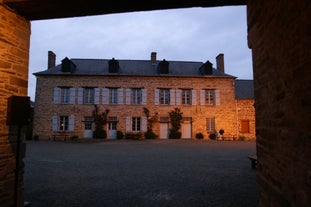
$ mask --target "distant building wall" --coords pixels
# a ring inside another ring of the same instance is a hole
[[[12,131],[9,138],[9,129],[6,125],[7,105],[7,98],[12,95],[23,96],[27,96],[28,76],[28,63],[29,55],[30,33],[30,22],[17,14],[8,9],[1,4],[0,5],[0,205],[5,207],[13,205],[14,183],[15,157],[14,151],[16,144],[16,131]],[[18,199],[18,206],[23,206],[23,176],[22,178],[23,170],[23,165],[22,163],[19,177],[20,183],[18,190],[19,194]],[[25,146],[23,144],[21,152],[23,159],[25,150]]]

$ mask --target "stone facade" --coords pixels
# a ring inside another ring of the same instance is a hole
[[[292,206],[311,206],[311,118],[311,80],[310,65],[311,55],[310,51],[311,45],[311,2],[302,0],[296,1],[269,0],[261,1],[255,1],[249,0],[247,4],[248,28],[248,42],[253,55],[256,119],[257,153],[259,163],[257,173],[260,196],[259,207],[273,206],[277,207]]]
[[[250,131],[242,135],[249,139],[255,139],[254,116],[253,101],[237,101],[235,98],[235,89],[234,87],[235,77],[231,76],[219,77],[215,76],[202,76],[198,77],[190,76],[166,76],[164,75],[152,76],[130,75],[132,76],[114,75],[92,76],[68,74],[51,75],[37,73],[36,99],[34,117],[34,130],[33,134],[39,136],[40,139],[50,139],[53,134],[53,117],[62,117],[60,116],[74,117],[74,130],[66,132],[70,135],[76,135],[81,138],[85,137],[85,117],[90,117],[94,108],[94,102],[91,104],[79,104],[79,89],[87,87],[98,88],[98,104],[100,111],[110,110],[108,116],[117,118],[117,130],[124,132],[129,131],[126,125],[128,117],[139,117],[144,118],[143,107],[145,107],[153,114],[158,113],[159,118],[159,122],[154,125],[153,131],[161,138],[161,120],[169,117],[168,113],[178,106],[186,119],[185,123],[190,121],[190,126],[182,125],[181,133],[186,127],[190,127],[190,135],[181,136],[187,138],[195,138],[197,133],[202,133],[207,140],[210,133],[207,129],[207,118],[214,118],[215,122],[215,130],[218,132],[221,128],[225,130],[225,138],[232,140],[236,139],[242,134],[238,129],[240,118],[251,120]],[[73,102],[69,104],[55,104],[53,101],[55,95],[54,88],[68,87],[73,88],[75,94]],[[119,88],[122,92],[122,101],[118,104],[108,104],[103,102],[103,91],[110,88]],[[144,89],[146,93],[146,102],[141,104],[127,104],[127,91],[135,88]],[[166,88],[174,91],[174,95],[170,98],[175,100],[173,104],[163,105],[155,103],[156,95],[155,90],[161,88]],[[209,106],[202,104],[202,90],[210,89],[219,91],[219,103]],[[187,105],[182,104],[178,97],[177,92],[186,89],[191,90],[191,104]],[[246,110],[242,109],[239,117],[237,111],[237,103],[240,108],[248,107]],[[48,70],[56,70],[56,67]],[[144,131],[143,125],[141,131]]]
[[[12,11],[6,7],[2,5],[2,0],[0,0],[0,206],[13,206],[14,200],[15,171],[16,149],[16,136],[17,130],[13,127],[10,128],[6,125],[7,107],[8,98],[13,95],[20,96],[27,96],[28,76],[28,65],[30,36],[30,22]],[[17,191],[17,206],[23,206],[23,163],[21,163],[19,169],[19,183]],[[21,162],[24,157],[25,149],[25,145],[21,144],[20,156]]]

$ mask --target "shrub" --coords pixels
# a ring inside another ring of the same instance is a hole
[[[144,138],[144,134],[142,133],[126,133],[125,136],[126,139],[136,140],[140,140]]]
[[[241,141],[245,141],[245,136],[244,135],[240,135],[238,140]]]
[[[101,130],[97,129],[93,132],[93,138],[106,139],[107,135],[107,134],[105,130]]]
[[[181,132],[176,132],[175,130],[171,130],[169,136],[170,139],[180,139],[181,137]]]
[[[213,140],[216,140],[217,136],[217,135],[213,133],[209,135],[209,138]]]
[[[146,139],[156,139],[159,137],[152,131],[146,131],[148,132],[144,132],[146,133],[144,134]]]
[[[203,139],[204,137],[205,136],[201,133],[197,133],[196,135],[196,139]]]
[[[76,135],[74,135],[70,137],[70,140],[77,140],[78,138],[78,136]]]
[[[117,131],[117,139],[123,139],[124,137],[124,135],[122,131]]]

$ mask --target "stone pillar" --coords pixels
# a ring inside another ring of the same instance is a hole
[[[7,102],[7,98],[12,95],[23,96],[27,96],[28,78],[29,44],[30,46],[30,22],[12,11],[3,5],[1,0],[0,1],[0,205],[4,207],[8,207],[13,205],[14,191],[15,156],[16,142],[16,130],[11,131],[9,136],[9,129],[6,125]],[[21,163],[19,172],[18,202],[18,206],[23,206],[23,172],[24,164]],[[22,162],[25,152],[25,144],[22,143],[21,160]]]
[[[252,50],[254,74],[256,121],[257,151],[259,164],[257,171],[258,185],[260,196],[260,207],[272,206],[276,207],[295,206],[311,206],[311,68],[311,1],[301,0],[294,1],[272,0],[247,0],[248,41],[249,46]]]

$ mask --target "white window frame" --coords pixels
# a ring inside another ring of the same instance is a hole
[[[133,88],[132,91],[132,104],[138,105],[142,103],[142,89],[140,88]]]
[[[83,93],[83,103],[86,104],[94,104],[95,92],[94,88],[88,87],[86,88],[84,88]]]
[[[131,129],[132,127],[132,132],[140,132],[141,130],[141,119],[142,121],[141,117],[132,117],[132,125]]]
[[[109,88],[109,104],[118,104],[118,88]]]
[[[207,132],[214,132],[216,128],[215,125],[215,117],[207,117],[206,120],[206,128]]]
[[[182,105],[191,105],[191,95],[192,93],[190,89],[182,89],[181,96],[182,101]]]
[[[159,104],[162,105],[170,105],[170,89],[159,89]]]

